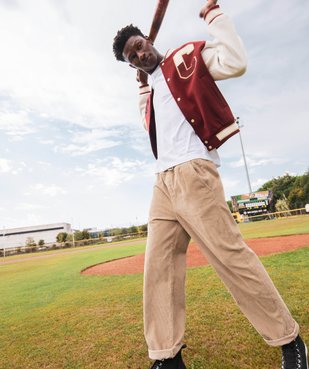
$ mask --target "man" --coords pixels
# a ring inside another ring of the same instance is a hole
[[[241,76],[246,70],[246,58],[243,45],[230,19],[223,13],[215,0],[209,0],[199,14],[208,24],[209,32],[215,39],[211,41],[190,42],[163,56],[153,46],[151,42],[138,28],[131,25],[119,30],[114,40],[113,49],[117,59],[126,62],[138,70],[138,79],[141,83],[140,90],[140,109],[145,127],[149,132],[152,150],[157,162],[157,177],[150,211],[144,273],[144,331],[150,358],[155,361],[151,369],[186,369],[181,354],[185,325],[185,282],[186,252],[190,238],[195,239],[245,315],[270,346],[282,346],[282,369],[308,369],[306,348],[299,335],[299,326],[293,318],[258,258],[244,242],[225,201],[224,193],[216,167],[221,164],[216,149],[230,137],[238,132],[238,127],[228,105],[213,81]],[[147,83],[147,75],[152,77],[152,89]]]

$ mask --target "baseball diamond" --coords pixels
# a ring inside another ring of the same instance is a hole
[[[290,251],[305,247],[309,244],[309,234],[304,234],[302,235],[293,235],[282,237],[275,237],[252,239],[247,240],[248,245],[260,256],[268,255]],[[144,254],[140,254],[134,256],[113,260],[85,268],[81,273],[85,275],[123,275],[141,273],[143,272],[144,260]],[[208,265],[208,261],[201,252],[196,243],[191,243],[187,255],[187,266],[188,268]]]

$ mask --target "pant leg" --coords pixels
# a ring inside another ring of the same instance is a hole
[[[206,256],[234,298],[241,310],[268,344],[275,346],[286,344],[295,339],[299,331],[299,326],[292,317],[288,309],[256,254],[246,245],[226,203],[222,186],[216,167],[212,162],[201,159],[197,159],[179,166],[175,174],[177,181],[174,180],[177,205],[175,209],[179,220],[190,236],[197,241]]]
[[[144,275],[144,332],[149,351],[149,357],[154,360],[171,358],[175,356],[181,347],[185,328],[185,287],[186,253],[190,237],[178,222],[175,215],[168,191],[160,175],[154,188],[148,226],[148,235],[145,258]]]

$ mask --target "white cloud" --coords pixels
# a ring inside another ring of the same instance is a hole
[[[237,179],[235,179],[223,176],[222,178],[222,182],[223,182],[225,187],[230,188],[232,188],[238,186],[238,185],[240,181]]]
[[[19,220],[19,224],[22,226],[30,226],[35,225],[46,224],[46,219],[45,219],[37,212],[35,213],[26,211],[23,215],[25,216],[21,219],[23,220]]]
[[[257,157],[249,156],[246,155],[246,161],[249,168],[251,167],[264,166],[271,164],[278,164],[284,162],[284,159],[274,158],[261,158]],[[238,161],[233,161],[229,163],[230,167],[235,168],[243,167],[244,165],[244,160],[242,156]]]
[[[20,162],[18,163],[8,159],[2,158],[0,158],[0,173],[7,173],[11,174],[16,175],[23,171],[24,170],[26,166],[24,162]]]
[[[42,139],[38,138],[39,142],[44,145],[52,145],[56,142],[54,140],[48,139],[44,140],[46,139]]]
[[[68,144],[68,145],[62,147],[61,150],[63,153],[67,153],[73,156],[79,156],[88,154],[99,150],[113,147],[118,145],[118,143],[113,141],[102,140],[91,143],[86,144],[88,145],[82,146],[72,144]],[[58,152],[58,147],[54,149]]]
[[[32,190],[34,190],[45,195],[47,195],[53,197],[60,195],[64,195],[68,192],[66,190],[59,186],[53,184],[51,185],[44,185],[40,183],[37,184],[32,186]]]
[[[40,204],[28,203],[23,202],[19,204],[18,204],[15,209],[18,210],[24,210],[29,211],[38,210],[46,208],[47,207]]]
[[[137,160],[123,159],[123,160],[117,157],[110,157],[103,160],[97,160],[96,162],[88,164],[86,169],[78,167],[76,171],[80,173],[84,176],[88,176],[95,177],[104,184],[108,186],[116,186],[124,183],[129,181],[138,176],[153,175],[153,170],[152,166],[148,164],[144,161]]]
[[[12,168],[11,167],[10,160],[5,159],[1,158],[0,159],[0,172],[5,173],[6,173],[10,172]]]
[[[64,153],[67,153],[73,156],[77,156],[89,154],[89,153],[113,147],[120,145],[121,133],[116,130],[112,130],[92,129],[94,130],[74,132],[71,138],[73,144],[68,144],[54,147],[56,152],[60,151]]]
[[[268,180],[269,182],[269,179],[263,178],[259,178],[257,179],[253,182],[251,183],[253,190],[254,188],[257,189],[267,182]]]
[[[112,37],[108,40],[110,48],[93,48],[93,36],[84,25],[84,17],[95,16],[96,11],[88,6],[85,13],[76,13],[77,9],[81,10],[80,5],[72,2],[67,2],[66,11],[68,15],[64,17],[62,12],[52,2],[45,0],[38,2],[34,0],[30,0],[19,4],[15,9],[1,8],[0,17],[1,30],[0,39],[2,57],[0,63],[0,78],[1,82],[0,91],[11,97],[17,107],[23,110],[31,110],[37,116],[71,122],[86,127],[103,127],[112,126],[124,120],[123,110],[119,109],[118,97],[122,99],[122,105],[134,106],[134,96],[125,98],[121,73],[117,73],[117,64],[113,57],[111,49]],[[100,16],[100,28],[95,38],[102,43],[102,35],[106,35],[102,28],[102,19]],[[99,14],[108,14],[104,5],[97,3]],[[132,113],[133,109],[127,109],[126,119],[132,122]],[[131,83],[134,84],[134,76]]]
[[[299,174],[297,173],[296,173],[293,171],[286,171],[282,174],[285,175],[286,175],[286,174],[291,176],[295,176]]]
[[[9,136],[14,136],[14,140],[16,141],[20,140],[22,136],[32,133],[36,131],[30,120],[28,112],[24,111],[19,111],[15,112],[6,110],[7,111],[0,109],[0,130],[4,130]]]
[[[38,163],[36,164],[38,164],[42,167],[44,168],[49,167],[53,166],[52,165],[52,163],[45,161],[40,160],[36,162]]]

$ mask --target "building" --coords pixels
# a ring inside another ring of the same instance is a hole
[[[67,223],[57,223],[55,224],[49,224],[43,225],[18,228],[4,229],[0,229],[0,249],[17,247],[21,247],[25,246],[29,238],[34,239],[32,240],[36,243],[43,239],[45,244],[51,243],[55,243],[57,235],[61,232],[71,233],[71,225]]]

